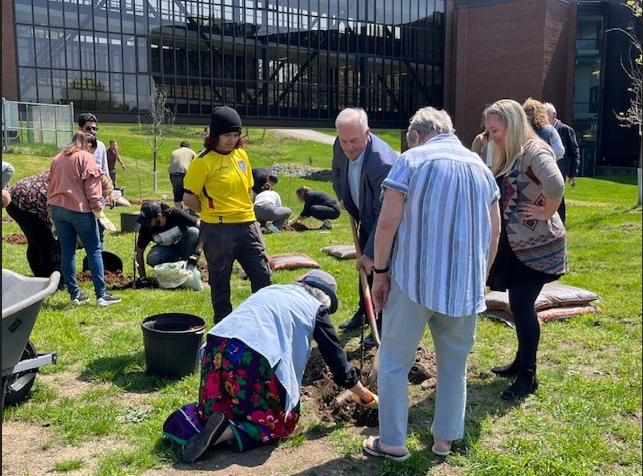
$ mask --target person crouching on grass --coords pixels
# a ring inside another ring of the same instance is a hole
[[[377,408],[377,397],[360,383],[357,370],[349,363],[329,316],[337,310],[337,283],[331,275],[321,270],[311,270],[292,283],[265,287],[253,294],[224,319],[210,330],[202,349],[201,374],[198,403],[185,405],[171,414],[164,423],[163,434],[181,446],[181,457],[184,462],[191,463],[200,457],[212,446],[225,442],[238,451],[244,451],[274,442],[293,433],[300,417],[300,401],[302,380],[314,339],[338,386],[350,389],[354,401],[368,408]]]
[[[144,251],[150,242],[156,243],[147,254],[147,264],[153,267],[160,264],[185,260],[190,264],[196,265],[201,253],[201,245],[199,241],[199,221],[181,209],[176,208],[154,201],[148,201],[143,204],[137,219],[140,229],[135,250],[137,269],[141,277],[146,277],[145,262],[143,258]]]

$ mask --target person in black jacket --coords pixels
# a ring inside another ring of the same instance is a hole
[[[288,224],[292,226],[304,220],[309,217],[312,217],[322,221],[321,229],[332,229],[330,221],[336,219],[340,216],[341,210],[337,201],[328,194],[319,190],[312,190],[306,186],[301,186],[296,191],[297,198],[304,203],[304,207],[300,214]]]
[[[146,277],[145,263],[143,257],[144,250],[150,242],[156,243],[147,254],[147,264],[153,267],[159,264],[184,260],[195,265],[198,261],[202,245],[199,239],[199,221],[181,209],[176,208],[154,201],[143,202],[137,222],[140,226],[140,230],[135,249],[136,264],[140,277]]]
[[[559,133],[565,149],[564,156],[556,162],[563,176],[564,180],[568,181],[572,188],[576,185],[578,172],[580,165],[580,154],[575,132],[573,128],[557,119],[557,112],[555,107],[550,103],[544,103],[548,116],[549,121]],[[565,223],[566,206],[565,201],[563,196],[558,212],[562,222]]]

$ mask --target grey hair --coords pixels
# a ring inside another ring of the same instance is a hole
[[[360,108],[345,108],[340,112],[336,118],[335,123],[335,127],[337,128],[342,125],[353,124],[357,121],[362,131],[365,131],[369,128],[368,123],[368,118],[367,114],[364,109]]]
[[[331,305],[331,299],[325,292],[318,288],[302,282],[296,282],[292,284],[295,284],[301,286],[307,291],[323,305],[330,309]]]
[[[440,134],[451,134],[455,133],[451,118],[446,111],[436,109],[429,106],[420,109],[411,117],[407,133],[407,141],[411,146],[410,132],[415,130],[422,139],[433,132]]]
[[[555,113],[557,112],[555,107],[552,103],[548,102],[543,103],[543,104],[548,113]]]

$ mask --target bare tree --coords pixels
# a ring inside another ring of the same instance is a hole
[[[639,154],[638,181],[638,204],[642,205],[643,178],[643,116],[643,62],[641,37],[636,25],[640,28],[642,13],[642,0],[628,0],[623,6],[629,9],[634,19],[632,29],[614,28],[607,30],[620,32],[628,37],[630,44],[627,59],[620,58],[621,67],[631,81],[627,91],[631,93],[629,105],[625,111],[614,111],[620,126],[625,127],[637,127],[641,143]]]
[[[152,152],[153,158],[153,189],[157,191],[157,161],[160,148],[166,139],[167,127],[175,123],[175,115],[173,111],[167,107],[167,92],[163,85],[155,85],[149,99],[149,109],[146,113],[138,115],[138,122],[140,127],[144,128],[146,133],[146,139]]]

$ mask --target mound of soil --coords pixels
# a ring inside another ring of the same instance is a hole
[[[106,285],[112,285],[113,289],[121,289],[125,288],[130,287],[134,281],[133,276],[124,275],[121,271],[115,272],[105,271],[104,273],[105,281]],[[91,282],[91,272],[88,270],[81,272],[77,273],[77,281],[80,283]]]
[[[367,409],[348,399],[343,402],[338,402],[337,397],[344,391],[334,383],[330,372],[317,348],[312,351],[304,374],[301,401],[305,402],[317,420],[328,422],[335,422],[340,421],[357,426],[377,427],[378,423],[378,411]],[[420,385],[424,391],[435,387],[435,378],[437,371],[434,353],[421,346],[417,350],[415,363],[409,375],[409,383]],[[374,360],[376,349],[372,349],[360,360],[360,349],[348,353],[348,357],[351,364],[362,371],[361,383],[366,383],[367,377],[371,371]],[[377,393],[377,384],[370,386],[371,390]]]
[[[301,232],[320,229],[320,225],[311,224],[303,223],[295,223],[292,227],[289,223],[285,223],[282,227],[282,231],[290,231]]]

